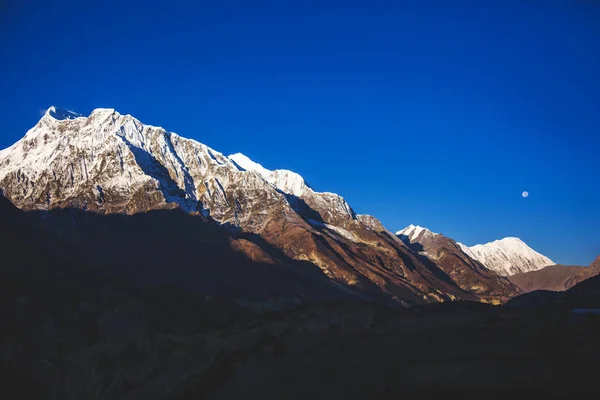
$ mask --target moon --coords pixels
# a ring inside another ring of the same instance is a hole
[[[524,191],[523,190],[522,195],[523,198],[527,198],[529,195],[530,194],[526,191]]]

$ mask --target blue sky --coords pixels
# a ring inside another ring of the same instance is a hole
[[[600,252],[600,14],[600,2],[591,0],[539,1],[444,1],[350,2],[238,1],[200,2],[192,7],[176,1],[145,2],[143,7],[108,1],[6,1],[0,4],[0,92],[1,148],[8,147],[39,119],[39,112],[53,104],[86,114],[96,107],[109,107],[200,141],[226,154],[241,152],[270,169],[285,168],[301,173],[316,190],[337,192],[345,197],[357,212],[373,214],[394,232],[413,222],[471,245],[507,236],[518,236],[535,249],[560,263],[589,264]],[[531,194],[526,200],[520,196],[525,189]]]

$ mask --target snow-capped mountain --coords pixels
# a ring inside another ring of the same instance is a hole
[[[439,234],[433,232],[426,228],[420,226],[412,224],[402,230],[396,232],[396,236],[400,237],[401,239],[410,243],[418,242],[424,245],[426,241],[427,242],[435,239]]]
[[[555,264],[552,260],[533,250],[518,238],[508,237],[503,239],[481,245],[477,245],[469,247],[461,243],[457,243],[461,250],[467,255],[473,259],[481,263],[487,268],[502,276],[509,276],[519,273],[538,270],[547,266]],[[429,245],[442,235],[435,233],[424,227],[416,226],[412,224],[402,230],[396,232],[396,236],[409,243],[418,243],[425,247]]]
[[[201,212],[219,222],[259,228],[267,209],[287,202],[284,196],[256,173],[242,172],[224,155],[198,142],[183,138],[162,128],[146,125],[129,115],[122,115],[112,109],[96,109],[87,117],[70,118],[71,114],[51,107],[38,124],[29,131],[24,138],[8,149],[0,152],[0,184],[12,201],[21,208],[50,208],[71,206],[103,212],[119,212],[134,213],[151,209],[179,207],[188,212]],[[261,192],[261,201],[243,205],[235,192],[242,182],[246,193]]]
[[[146,125],[130,115],[123,115],[112,109],[96,109],[87,117],[52,106],[34,127],[14,145],[0,152],[0,188],[12,203],[25,210],[81,209],[101,214],[134,214],[154,210],[178,208],[209,223],[215,222],[232,233],[232,249],[246,254],[249,258],[288,265],[285,258],[311,265],[335,284],[356,295],[396,301],[406,305],[460,298],[468,300],[503,301],[515,293],[510,285],[467,285],[461,272],[465,263],[453,264],[452,279],[440,273],[438,268],[385,229],[379,220],[369,215],[357,215],[342,197],[334,193],[314,191],[299,174],[286,170],[269,170],[240,153],[227,157],[205,145],[155,126]]]
[[[342,225],[349,221],[357,219],[355,213],[342,197],[334,193],[328,192],[316,192],[305,182],[304,178],[295,172],[283,169],[279,169],[272,171],[253,161],[243,154],[237,153],[228,157],[240,170],[256,172],[264,179],[282,192],[302,199],[312,208],[319,211],[321,217],[325,221]]]
[[[503,239],[480,245],[469,247],[459,243],[462,250],[472,258],[479,261],[488,268],[503,276],[509,276],[520,273],[538,270],[551,265],[555,264],[551,259],[537,252],[531,248],[521,240],[515,237],[508,237]]]
[[[408,227],[396,232],[396,236],[402,240],[412,249],[433,262],[465,290],[481,294],[497,296],[507,292],[517,293],[518,289],[507,280],[487,268],[483,264],[467,255],[455,241],[441,234],[433,232],[426,228],[410,224]]]
[[[102,212],[123,212],[132,213],[159,208],[179,207],[188,212],[201,212],[219,222],[259,231],[269,211],[293,202],[286,194],[298,197],[306,197],[305,201],[318,211],[324,221],[341,223],[356,220],[354,213],[342,197],[331,193],[318,193],[309,188],[298,174],[284,170],[268,171],[240,153],[229,158],[205,145],[154,126],[145,125],[130,115],[121,115],[113,109],[95,109],[88,118],[52,106],[34,128],[28,131],[24,138],[9,148],[0,152],[0,185],[13,202],[21,208],[32,209],[74,206]]]

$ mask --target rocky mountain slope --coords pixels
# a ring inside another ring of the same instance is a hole
[[[411,225],[400,231],[396,232],[397,236],[424,258],[429,260],[439,267],[465,290],[495,298],[509,297],[520,292],[507,279],[498,275],[467,255],[455,241],[445,236],[419,226]]]
[[[520,273],[539,270],[550,265],[556,264],[552,260],[532,249],[519,238],[512,237],[508,237],[481,245],[477,245],[469,247],[459,243],[462,250],[472,258],[480,262],[489,269],[494,271],[503,276],[509,276]]]
[[[548,258],[536,252],[518,238],[510,237],[485,244],[468,247],[461,243],[456,243],[464,253],[472,259],[477,261],[484,265],[487,269],[491,270],[502,276],[509,276],[519,272],[515,271],[535,271],[550,265],[554,265],[554,262]],[[414,225],[410,225],[403,230],[396,232],[396,235],[406,242],[415,243],[419,243],[425,247],[437,239],[440,235],[432,232],[426,228]]]
[[[540,290],[563,291],[567,290],[581,282],[594,276],[600,274],[600,258],[597,258],[589,267],[577,266],[553,265],[539,270],[516,274],[509,277],[511,282],[526,292]]]
[[[157,127],[145,125],[130,115],[123,115],[112,109],[96,109],[87,117],[52,107],[20,141],[0,152],[0,187],[11,201],[23,210],[82,210],[99,214],[139,214],[154,210],[178,209],[206,224],[215,224],[232,235],[231,247],[250,260],[261,261],[270,260],[276,263],[301,262],[313,266],[333,284],[357,295],[375,298],[384,297],[403,306],[456,299],[494,301],[503,301],[513,293],[510,285],[483,291],[469,283],[461,282],[463,275],[455,271],[450,275],[429,259],[420,255],[384,228],[374,217],[356,214],[338,194],[314,191],[298,174],[284,170],[269,171],[240,154],[227,157],[203,144]],[[151,253],[154,249],[141,243],[137,251]],[[133,249],[124,237],[123,251]],[[89,214],[78,214],[77,219],[85,220]],[[181,238],[181,233],[174,229],[171,234]],[[156,261],[148,256],[146,261],[152,265]],[[57,224],[65,227],[62,216]],[[188,242],[174,240],[174,245]],[[169,265],[168,257],[162,264]],[[185,234],[194,235],[192,229]]]

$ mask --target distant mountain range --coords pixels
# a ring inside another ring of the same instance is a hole
[[[505,277],[522,291],[527,292],[539,290],[564,291],[569,289],[584,280],[594,276],[600,274],[600,265],[597,260],[588,267],[576,266],[555,265],[553,261],[532,249],[518,238],[509,237],[485,244],[469,247],[419,226],[411,225],[401,231],[395,232],[397,236],[418,251],[430,257],[438,251],[440,242],[450,242],[459,248],[458,252],[454,248],[454,253],[460,254],[462,260],[470,260],[483,266],[488,270]],[[441,260],[437,260],[438,265]]]
[[[552,265],[539,270],[516,274],[509,277],[511,282],[526,292],[541,290],[562,291],[570,289],[579,283],[589,278],[600,274],[600,256],[589,267],[579,266]]]
[[[138,283],[148,285],[167,281],[212,296],[220,294],[246,304],[300,303],[317,299],[347,299],[379,301],[406,306],[463,299],[500,304],[523,291],[506,276],[538,270],[554,263],[516,238],[507,238],[484,245],[467,247],[451,239],[412,225],[394,235],[373,216],[356,214],[344,198],[334,193],[314,191],[298,173],[286,170],[269,170],[242,154],[226,156],[202,144],[158,127],[146,125],[129,115],[122,115],[112,109],[96,109],[87,117],[52,106],[34,127],[14,145],[0,152],[0,187],[7,198],[21,210],[35,212],[16,217],[30,220],[36,227],[80,254],[94,254],[95,261],[116,268]],[[18,209],[4,212],[20,215]]]
[[[510,276],[515,274],[524,272],[535,271],[550,265],[555,265],[553,261],[533,250],[518,238],[512,237],[509,237],[485,244],[468,247],[459,242],[455,242],[465,255],[481,263],[488,269],[502,276]],[[427,229],[427,228],[411,225],[400,231],[396,232],[397,236],[410,243],[420,243],[425,245],[431,242],[435,238],[442,236]]]

